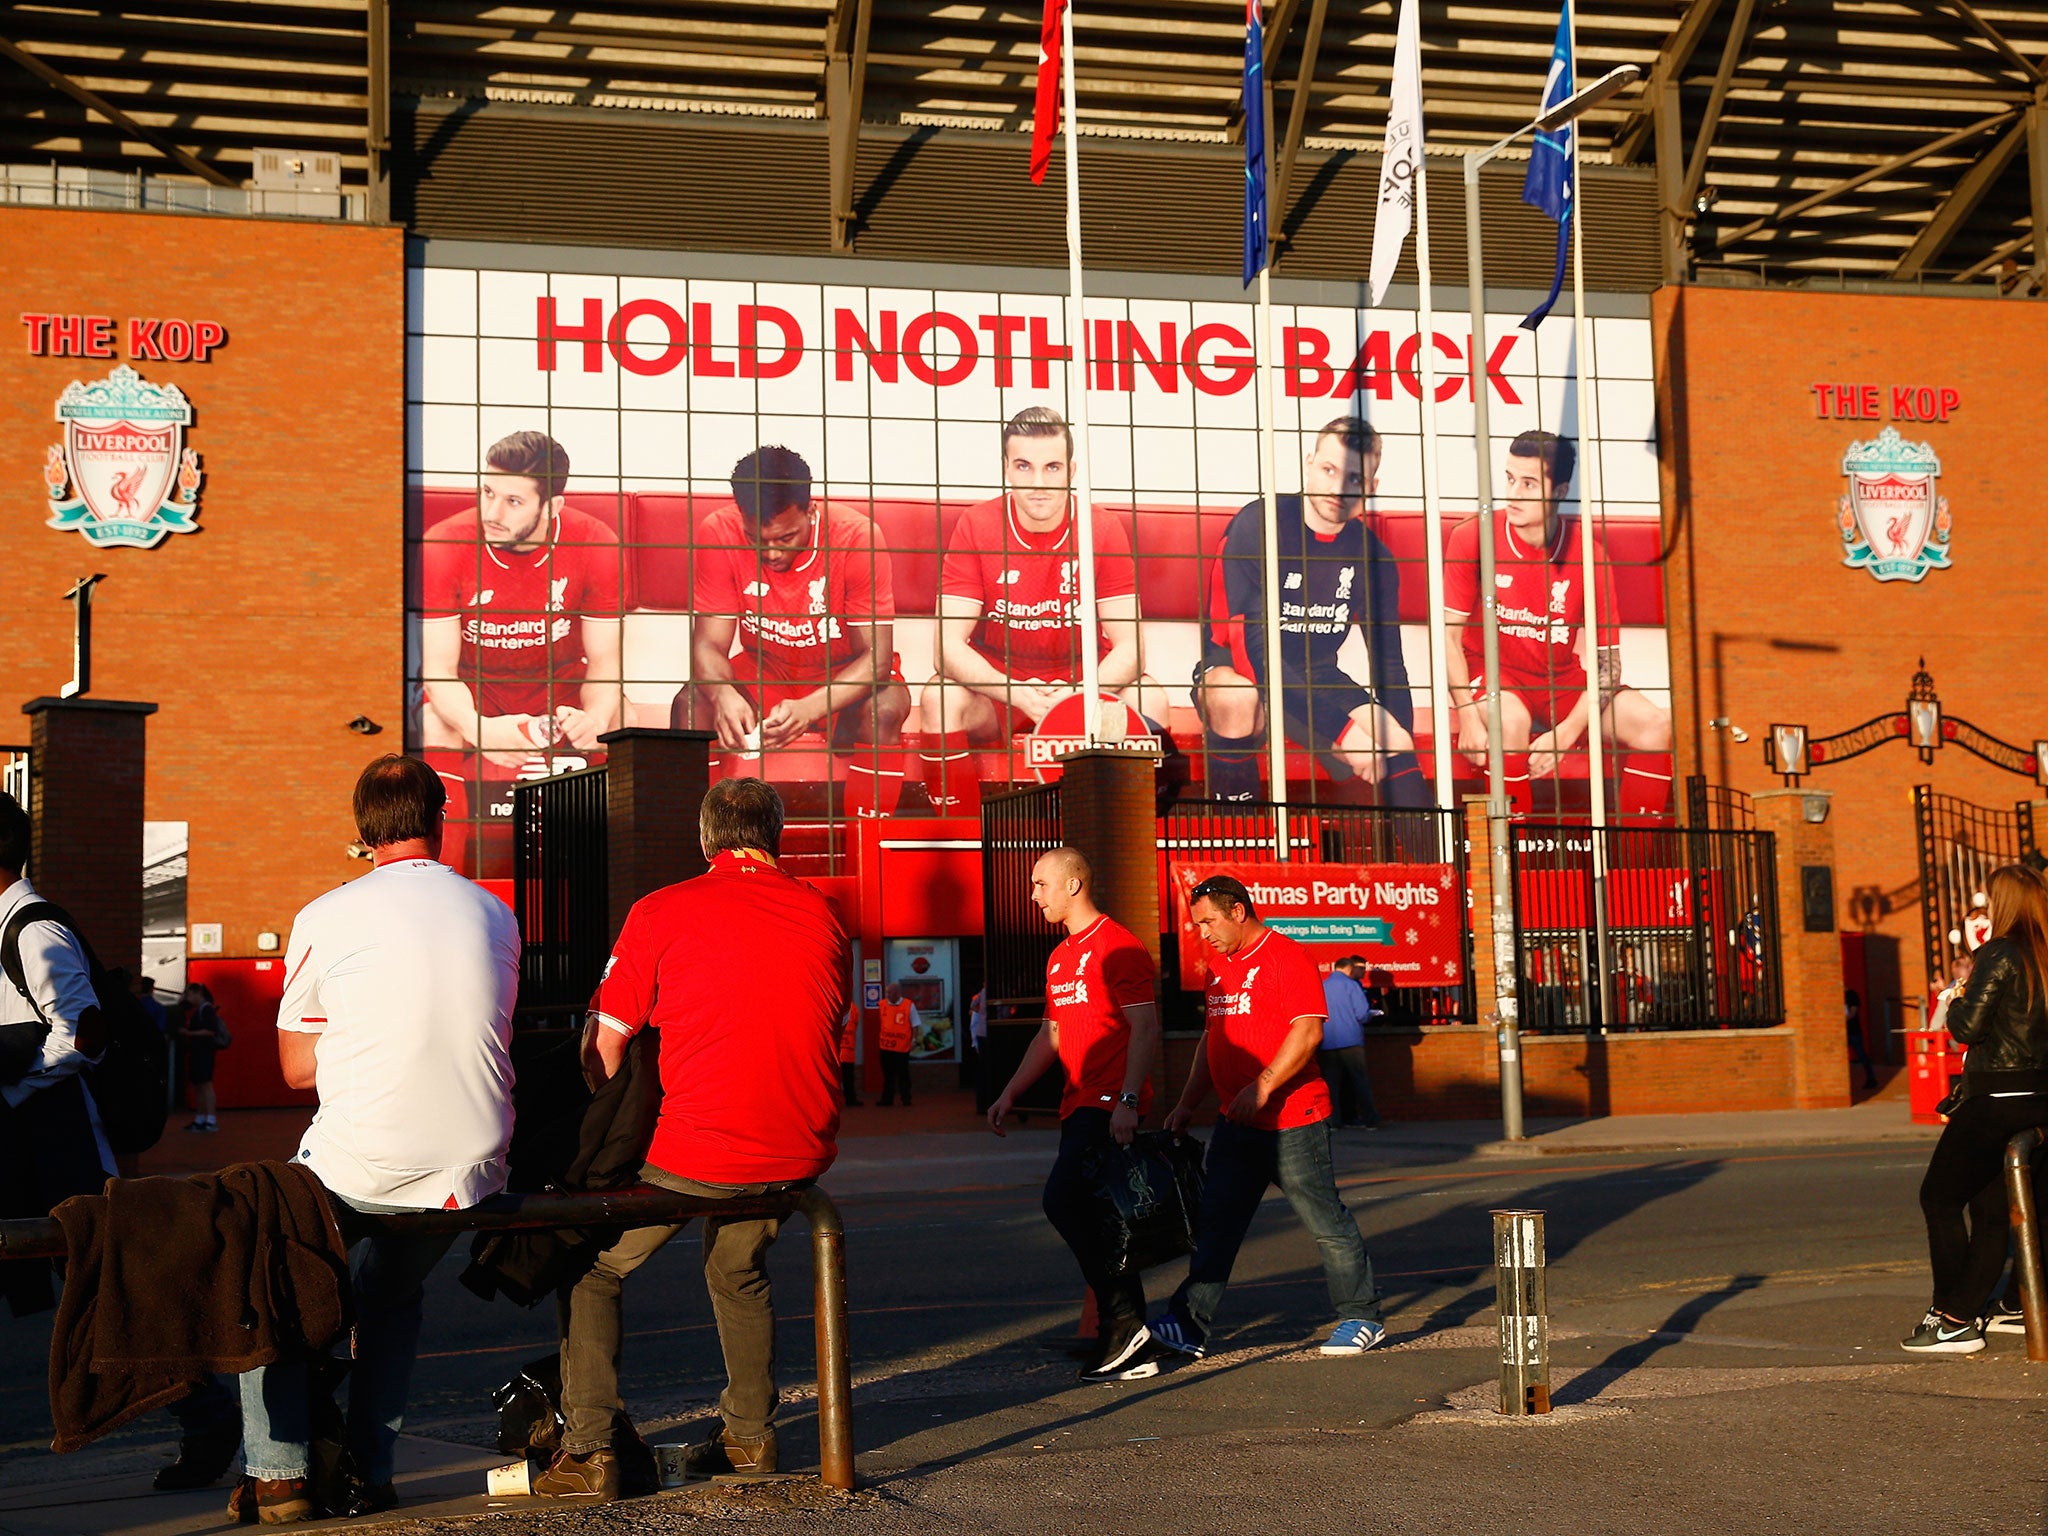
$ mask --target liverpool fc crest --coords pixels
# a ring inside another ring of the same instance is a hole
[[[1867,569],[1879,581],[1920,581],[1929,569],[1947,569],[1952,521],[1946,500],[1938,494],[1939,460],[1929,444],[1905,442],[1895,427],[1888,426],[1874,439],[1850,444],[1841,464],[1850,485],[1838,505],[1838,523],[1845,548],[1845,565]]]
[[[49,447],[44,474],[51,512],[48,527],[77,530],[94,546],[154,547],[168,534],[197,532],[195,505],[202,478],[197,453],[182,444],[193,415],[190,403],[175,385],[151,384],[123,365],[95,384],[72,382],[60,396],[55,413],[66,429],[63,443]]]

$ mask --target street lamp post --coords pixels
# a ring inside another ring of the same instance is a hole
[[[1495,986],[1504,1138],[1519,1141],[1524,1133],[1511,882],[1502,743],[1491,458],[1479,174],[1486,163],[1523,136],[1564,126],[1634,82],[1642,73],[1636,65],[1622,65],[1490,146],[1466,152],[1464,159],[1471,339],[1468,349],[1468,369],[1474,409],[1474,445],[1477,482],[1480,611],[1487,696],[1488,814]],[[1592,729],[1601,729],[1596,713]]]

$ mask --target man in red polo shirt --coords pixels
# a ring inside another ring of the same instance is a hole
[[[651,893],[631,908],[592,1003],[584,1050],[585,1071],[600,1083],[618,1069],[632,1035],[648,1025],[660,1030],[661,1108],[643,1179],[664,1188],[715,1200],[806,1188],[834,1162],[841,1104],[837,1041],[848,1003],[851,948],[824,896],[776,868],[784,811],[776,791],[757,779],[712,784],[700,812],[700,842],[712,868],[704,875]],[[535,1494],[605,1501],[620,1494],[620,1467],[612,1439],[622,1332],[621,1283],[681,1229],[675,1225],[626,1230],[604,1251],[565,1301],[562,1319],[562,1449],[534,1483]],[[764,1259],[780,1228],[779,1218],[709,1219],[704,1228],[704,1267],[728,1374],[721,1433],[691,1450],[690,1466],[702,1472],[774,1472],[776,1464],[773,1304]]]
[[[1200,1358],[1240,1246],[1268,1186],[1277,1184],[1317,1243],[1337,1323],[1320,1350],[1329,1355],[1359,1355],[1385,1338],[1371,1262],[1359,1230],[1336,1190],[1331,1154],[1331,1102],[1316,1061],[1327,1006],[1316,965],[1301,944],[1260,922],[1246,886],[1230,876],[1212,876],[1193,888],[1189,900],[1192,921],[1211,950],[1205,1050],[1197,1054],[1180,1100],[1164,1121],[1169,1132],[1184,1129],[1213,1086],[1222,1107],[1206,1156],[1198,1240],[1186,1280],[1148,1330],[1160,1345]]]
[[[998,1136],[1015,1101],[1057,1060],[1064,1069],[1060,1147],[1043,1192],[1044,1213],[1074,1254],[1096,1301],[1101,1333],[1097,1355],[1081,1373],[1083,1380],[1128,1380],[1157,1374],[1157,1361],[1140,1359],[1149,1345],[1140,1272],[1111,1267],[1104,1250],[1090,1179],[1082,1170],[1089,1154],[1111,1140],[1127,1146],[1150,1103],[1149,1069],[1160,1049],[1160,1023],[1155,999],[1156,963],[1134,934],[1101,912],[1092,899],[1092,869],[1077,849],[1062,847],[1042,855],[1033,869],[1030,895],[1049,921],[1066,928],[1067,936],[1048,958],[1045,1025],[1031,1043],[1010,1082],[989,1110],[989,1124]]]

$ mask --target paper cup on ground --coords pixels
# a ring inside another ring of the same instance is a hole
[[[689,1447],[683,1444],[655,1444],[649,1447],[655,1459],[660,1485],[665,1489],[678,1487],[690,1480],[685,1470]]]
[[[491,1497],[523,1497],[531,1494],[532,1464],[528,1459],[490,1469],[487,1475],[487,1491]]]

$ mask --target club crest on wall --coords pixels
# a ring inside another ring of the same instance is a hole
[[[52,528],[77,531],[96,547],[152,548],[169,534],[197,532],[196,504],[202,477],[197,453],[184,445],[184,434],[192,419],[192,406],[176,385],[150,383],[123,365],[98,382],[69,384],[58,399],[55,415],[64,425],[64,441],[49,447],[43,472]]]
[[[1888,426],[1874,439],[1852,442],[1841,463],[1849,484],[1837,507],[1837,520],[1845,551],[1844,565],[1868,570],[1878,581],[1920,581],[1929,570],[1948,568],[1952,521],[1947,501],[1937,492],[1941,465],[1930,444],[1907,442],[1894,427]]]

